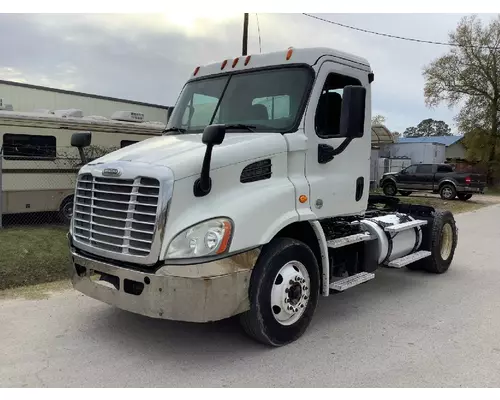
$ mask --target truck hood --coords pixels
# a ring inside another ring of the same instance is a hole
[[[87,165],[95,165],[120,161],[148,164],[169,167],[173,172],[176,180],[200,173],[206,149],[206,145],[202,143],[202,133],[198,134],[190,134],[170,135],[151,138],[115,151],[92,161]],[[281,133],[253,133],[249,132],[239,133],[227,132],[223,144],[213,147],[211,162],[211,170],[246,161],[288,151],[286,141]]]

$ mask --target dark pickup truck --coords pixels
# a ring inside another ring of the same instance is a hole
[[[385,195],[391,196],[395,196],[399,190],[400,195],[407,196],[416,191],[431,191],[434,193],[439,193],[442,199],[447,200],[451,200],[457,197],[461,200],[465,201],[470,199],[474,193],[484,193],[486,184],[484,176],[475,173],[461,172],[455,172],[451,165],[443,164],[414,164],[402,170],[398,173],[385,173],[379,181]]]

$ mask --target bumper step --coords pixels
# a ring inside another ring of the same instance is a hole
[[[361,233],[334,239],[328,241],[327,244],[329,248],[338,248],[357,243],[369,240],[373,237],[367,232],[363,233]]]
[[[387,267],[394,268],[401,268],[412,263],[427,257],[431,255],[431,252],[422,250],[417,252],[416,252],[400,258],[394,260],[386,264]]]
[[[341,292],[355,286],[368,281],[374,278],[376,276],[372,273],[362,272],[355,275],[345,278],[336,281],[330,284],[330,289]]]
[[[398,224],[386,227],[384,230],[389,233],[395,233],[415,228],[419,226],[422,226],[427,224],[427,220],[414,220],[412,221],[407,222],[400,224]]]

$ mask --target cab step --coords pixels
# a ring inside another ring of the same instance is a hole
[[[387,267],[394,268],[401,268],[412,263],[427,257],[431,255],[431,251],[426,251],[422,250],[417,252],[416,252],[400,258],[393,260],[386,264]]]
[[[368,281],[374,278],[376,276],[372,273],[362,272],[346,278],[340,279],[330,284],[330,289],[341,292],[355,286]]]
[[[385,227],[385,231],[389,233],[395,233],[415,228],[419,226],[422,226],[427,224],[427,220],[414,220],[400,224],[397,224],[390,226]]]
[[[367,232],[363,232],[365,233],[361,233],[334,239],[328,241],[327,244],[329,248],[338,248],[353,244],[369,240],[373,237]]]

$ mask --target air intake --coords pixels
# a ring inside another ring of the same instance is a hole
[[[267,179],[271,178],[272,172],[272,164],[270,159],[266,159],[247,165],[243,170],[240,177],[240,183],[248,183]]]

